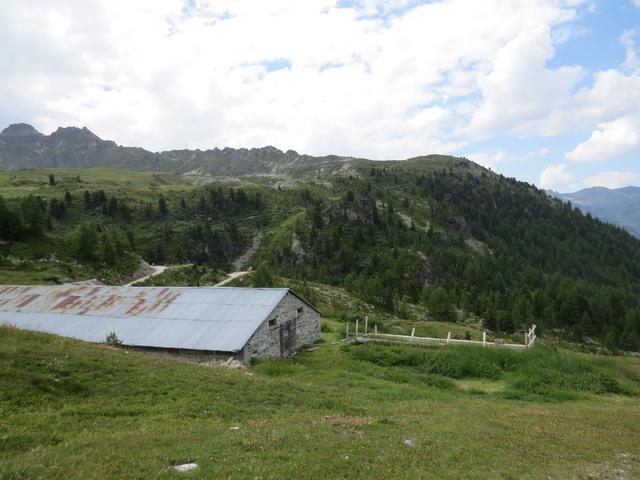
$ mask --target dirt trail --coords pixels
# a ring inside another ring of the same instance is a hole
[[[154,270],[153,272],[149,274],[139,278],[129,283],[124,285],[125,286],[133,286],[133,285],[144,281],[152,277],[160,274],[164,272],[170,266],[149,266]]]
[[[248,271],[242,271],[230,273],[226,279],[222,281],[215,285],[213,286],[218,287],[219,287],[223,286],[228,283],[237,278],[239,278],[251,272],[250,270]]]

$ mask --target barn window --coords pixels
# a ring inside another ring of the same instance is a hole
[[[276,318],[270,319],[269,322],[269,327],[273,327],[277,325],[277,316]]]

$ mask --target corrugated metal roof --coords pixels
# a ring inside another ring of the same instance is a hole
[[[0,323],[26,329],[46,332],[93,342],[104,342],[108,333],[115,332],[124,345],[234,352],[240,351],[256,330],[290,290],[282,288],[182,287],[128,287],[81,285],[45,286],[5,286],[0,286]]]

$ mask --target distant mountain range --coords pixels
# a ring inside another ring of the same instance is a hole
[[[635,236],[640,238],[640,187],[628,187],[617,189],[609,189],[602,187],[594,187],[571,193],[561,193],[550,191],[548,193],[563,200],[568,201],[583,211],[608,222],[623,227]]]
[[[177,150],[153,152],[141,148],[121,146],[112,141],[102,139],[86,128],[62,127],[49,135],[42,134],[29,124],[20,123],[11,125],[0,132],[0,169],[109,167],[141,171],[167,172],[196,177],[226,178],[241,177],[245,179],[254,178],[276,181],[287,178],[310,178],[336,174],[355,172],[362,167],[385,164],[389,166],[397,165],[399,161],[375,162],[370,160],[332,155],[317,157],[298,153],[292,150],[284,152],[272,146],[251,149],[217,148],[206,150]],[[570,202],[582,210],[606,221],[625,228],[635,236],[640,237],[640,187],[630,187],[614,190],[596,187],[569,194],[547,191],[550,195]],[[481,167],[464,159],[434,155],[401,161],[405,167],[424,165],[426,159],[432,167],[439,164],[462,167],[468,171],[487,172]]]
[[[175,150],[156,153],[141,148],[119,146],[114,141],[103,140],[86,128],[67,127],[58,129],[50,135],[44,135],[30,125],[22,123],[10,125],[0,133],[0,169],[41,168],[81,168],[98,166],[146,171],[157,171],[187,174],[230,177],[247,175],[266,176],[328,174],[351,169],[360,159],[336,156],[316,157],[299,154],[291,149],[285,152],[271,146],[249,149],[243,148],[237,149],[231,148],[204,150]]]
[[[307,179],[324,177],[328,175],[356,173],[358,168],[370,166],[393,166],[401,162],[406,167],[414,166],[420,168],[428,163],[428,169],[439,166],[458,167],[474,173],[491,173],[479,165],[462,158],[438,155],[428,155],[405,160],[376,161],[359,158],[331,155],[319,157],[302,154],[292,150],[284,152],[272,146],[257,148],[216,148],[208,150],[175,150],[159,152],[152,152],[141,148],[121,146],[112,141],[102,139],[86,128],[61,127],[49,135],[44,135],[29,124],[11,124],[0,133],[0,169],[9,170],[32,168],[73,168],[106,167],[151,172],[164,172],[204,179],[208,177],[226,179],[241,177],[245,182],[257,179],[267,183],[273,183],[283,179]]]

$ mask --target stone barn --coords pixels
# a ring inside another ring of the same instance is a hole
[[[73,284],[58,286],[0,286],[0,324],[98,343],[105,342],[108,335],[114,333],[123,345],[152,351],[166,355],[177,355],[197,361],[233,357],[246,364],[255,358],[289,357],[301,347],[312,343],[320,338],[320,315],[318,310],[287,288],[176,287],[133,287]]]

